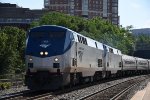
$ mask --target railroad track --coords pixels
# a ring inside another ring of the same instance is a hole
[[[25,91],[13,94],[6,96],[2,98],[0,98],[0,100],[36,100],[34,99],[39,100],[41,100],[47,98],[45,97],[49,97],[49,98],[53,96],[54,97],[51,93],[52,92],[44,91],[32,91],[28,90],[26,91]]]
[[[147,78],[142,77],[144,78],[139,77],[141,78],[132,79],[127,81],[125,81],[121,83],[116,84],[108,87],[104,89],[99,91],[95,91],[95,92],[80,98],[78,99],[81,100],[122,100],[123,98],[122,99],[120,98],[124,96],[122,95],[124,95],[135,86],[138,86],[136,85],[140,84],[140,82],[145,80]]]
[[[120,92],[112,98],[110,99],[113,100],[121,100],[122,97],[125,96],[126,92],[127,93],[132,89],[140,84],[140,81],[136,83],[131,85]]]
[[[80,100],[93,100],[91,99],[96,100],[116,100],[123,96],[124,95],[126,91],[127,91],[137,84],[146,79],[145,77],[141,77],[139,78],[140,77],[126,81],[113,85],[110,86],[102,90],[98,91],[98,90],[92,93],[85,96],[85,95],[82,97],[77,99]],[[59,100],[58,96],[62,94],[66,93],[66,94],[71,92],[72,91],[77,90],[81,88],[81,86],[77,87],[74,87],[70,89],[58,90],[54,92],[53,90],[53,92],[47,91],[26,91],[16,94],[18,93],[11,95],[7,96],[9,97],[0,98],[0,99],[9,100],[50,100],[54,98],[55,98]],[[89,87],[87,86],[83,86],[82,88]],[[65,99],[64,97],[64,100],[68,100],[70,99]],[[132,83],[137,83],[135,84]],[[130,85],[132,84],[132,86]]]

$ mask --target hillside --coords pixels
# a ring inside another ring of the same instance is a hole
[[[145,28],[141,29],[136,29],[130,30],[136,35],[138,35],[144,33],[145,34],[149,34],[150,36],[150,28]]]

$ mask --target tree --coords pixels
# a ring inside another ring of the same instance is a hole
[[[85,19],[80,17],[72,16],[71,16],[64,14],[56,12],[52,12],[45,15],[41,18],[39,22],[35,22],[31,25],[33,26],[40,25],[58,25],[66,27],[71,29],[86,36],[101,42],[111,46],[119,49],[124,53],[128,54],[132,54],[133,48],[134,39],[131,33],[130,32],[130,28],[131,30],[132,26],[130,26],[126,28],[119,27],[114,25],[108,21],[106,20],[101,19],[100,17],[96,17],[92,19]]]
[[[150,44],[149,46],[150,42],[150,35],[142,33],[134,37],[135,39],[135,49],[139,50],[137,49],[141,50],[140,49],[142,50],[143,49],[150,49]]]
[[[25,41],[25,31],[22,30],[15,27],[5,27],[0,30],[0,49],[1,47],[0,52],[0,65],[1,65],[0,67],[1,71],[0,69],[0,74],[13,73],[14,73],[19,69],[21,71],[23,71],[24,65],[24,57],[23,53],[24,55]]]

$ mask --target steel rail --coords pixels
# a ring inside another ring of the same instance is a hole
[[[140,81],[136,83],[131,85],[123,90],[117,94],[112,98],[109,100],[118,100],[126,93],[133,88],[139,84],[140,84],[141,81],[144,81],[142,80],[140,80]]]
[[[121,82],[114,85],[112,85],[103,89],[103,90],[99,90],[93,93],[90,93],[89,95],[84,96],[80,98],[78,100],[85,100],[92,97],[93,96],[99,93],[102,93],[105,92],[107,90],[111,89],[111,88],[115,87],[121,84],[129,82],[133,80],[139,79],[139,77],[138,78],[132,79],[131,80],[127,80],[128,81]],[[115,97],[111,99],[114,100],[115,99]],[[143,80],[140,80],[140,81],[143,81]],[[146,80],[144,79],[144,80]],[[119,94],[118,95],[119,96]],[[116,96],[117,97],[117,95]],[[118,98],[119,98],[119,97]]]

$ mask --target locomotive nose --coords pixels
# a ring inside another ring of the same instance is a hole
[[[62,69],[59,67],[63,66],[61,62],[61,57],[60,56],[48,57],[43,58],[39,57],[29,56],[28,58],[27,56],[28,62],[27,61],[28,68],[32,69],[30,70],[35,72],[38,71],[44,71],[48,70],[50,72],[57,72],[61,71],[57,69]],[[43,54],[42,52],[41,54]]]

